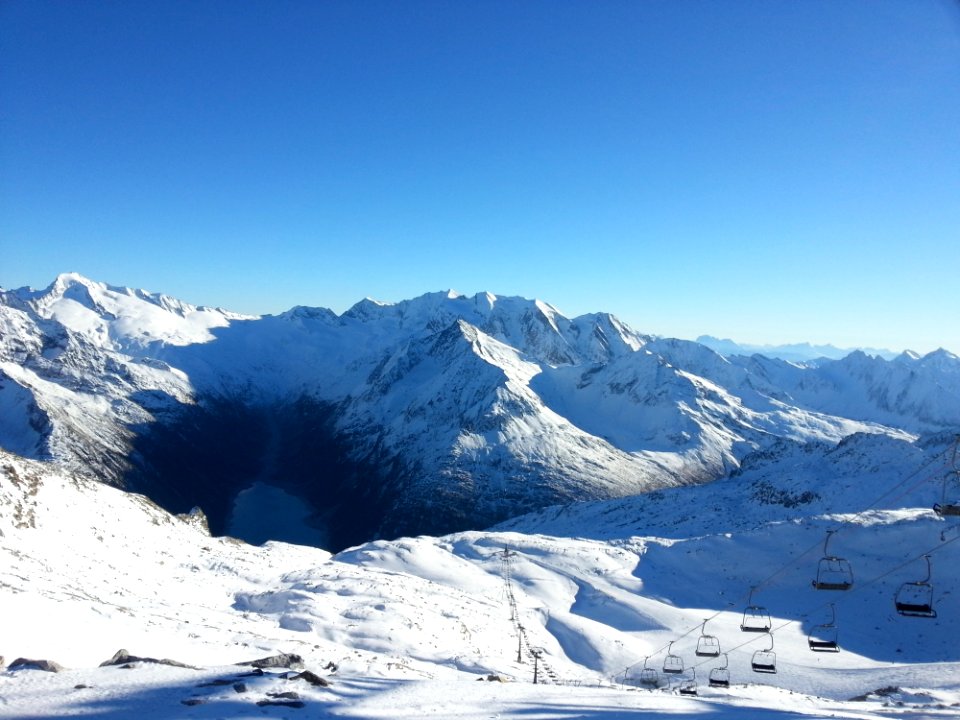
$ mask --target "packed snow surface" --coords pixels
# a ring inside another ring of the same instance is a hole
[[[905,477],[876,476],[877,484],[835,488],[824,479],[819,495],[847,500],[842,512],[805,514],[804,503],[784,502],[789,484],[768,492],[781,503],[744,503],[737,514],[712,511],[725,489],[662,490],[661,508],[687,505],[687,520],[667,513],[657,531],[657,512],[636,505],[633,520],[655,530],[597,528],[600,504],[557,509],[564,532],[538,534],[544,515],[513,521],[511,529],[372,542],[338,553],[270,541],[258,547],[208,535],[197,518],[174,518],[145,499],[5,453],[0,456],[0,604],[3,620],[0,650],[9,666],[16,658],[53,660],[65,667],[58,673],[25,668],[0,672],[0,717],[191,718],[594,718],[606,720],[668,716],[752,718],[849,717],[960,717],[959,528],[910,501],[939,486],[945,464],[943,446],[932,446],[916,456],[915,472]],[[820,592],[811,587],[827,529],[836,530],[831,549],[854,563],[855,587],[845,592]],[[932,555],[935,618],[904,618],[893,611],[896,589],[925,575],[924,553]],[[750,585],[758,586],[751,601],[768,609],[774,634],[741,632]],[[839,653],[812,653],[806,639],[835,616],[839,627]],[[257,671],[245,663],[282,653],[297,654],[302,662]],[[755,674],[750,661],[773,642],[777,674]],[[702,633],[717,638],[725,657],[695,655]],[[730,688],[709,687],[707,677],[728,661]],[[684,673],[669,678],[662,671],[668,653],[682,660]],[[658,688],[639,685],[644,664],[661,672]],[[627,524],[625,500],[607,504],[610,519]],[[140,660],[99,668],[122,647]],[[906,502],[871,502],[891,489]],[[306,668],[320,684],[295,676]],[[695,684],[698,696],[678,694]],[[189,667],[152,662],[169,658]]]

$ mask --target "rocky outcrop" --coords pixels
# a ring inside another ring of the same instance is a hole
[[[190,669],[197,669],[197,668],[175,660],[167,659],[159,659],[148,657],[143,657],[132,655],[126,649],[121,649],[116,652],[112,658],[101,663],[99,667],[132,665],[136,663],[145,663],[160,664]]]
[[[27,670],[37,670],[56,673],[63,671],[65,668],[57,662],[44,659],[29,659],[20,657],[13,661],[7,669],[8,671]]]

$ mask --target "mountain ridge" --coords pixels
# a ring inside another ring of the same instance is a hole
[[[448,290],[392,304],[363,300],[339,316],[327,309],[297,306],[282,314],[253,317],[191,305],[161,294],[111,286],[64,273],[45,290],[0,291],[0,407],[9,410],[0,421],[0,446],[60,463],[119,486],[151,492],[180,513],[205,500],[212,529],[222,532],[230,523],[233,499],[263,479],[315,507],[314,524],[330,523],[334,507],[346,513],[338,533],[359,516],[346,510],[354,497],[364,497],[378,517],[360,523],[370,537],[460,530],[490,524],[555,502],[628,496],[659,488],[718,479],[737,469],[743,458],[782,439],[835,443],[858,431],[906,439],[960,425],[960,359],[945,351],[889,361],[859,353],[806,366],[761,356],[724,356],[698,343],[643,335],[606,312],[566,318],[547,302],[479,293],[469,298]],[[169,454],[194,458],[192,486],[177,478]],[[222,461],[227,448],[246,464]]]
[[[898,357],[898,353],[888,349],[865,347],[842,348],[829,344],[815,344],[808,342],[801,342],[781,344],[761,344],[741,343],[728,338],[719,338],[709,335],[701,335],[696,338],[696,342],[707,346],[724,355],[749,355],[758,354],[798,362],[808,362],[823,359],[840,359],[856,351],[864,352],[869,355],[881,357],[888,360]],[[908,349],[899,354],[917,354]]]

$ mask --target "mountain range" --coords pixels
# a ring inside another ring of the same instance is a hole
[[[890,360],[899,354],[886,349],[864,347],[852,348],[839,348],[830,344],[812,344],[808,342],[776,345],[740,343],[730,339],[721,339],[708,335],[702,335],[696,338],[697,342],[707,346],[725,356],[758,354],[796,362],[808,362],[823,359],[840,359],[858,350],[868,355],[877,356]],[[917,355],[911,351],[905,351],[907,355]]]
[[[278,316],[251,317],[65,273],[46,288],[0,291],[0,447],[27,458],[54,461],[64,469],[147,495],[173,513],[203,507],[214,534],[228,533],[254,540],[287,539],[336,550],[371,538],[444,533],[492,525],[531,510],[577,501],[619,498],[724,478],[738,472],[746,459],[788,443],[834,446],[853,434],[879,434],[908,446],[919,438],[960,428],[960,359],[943,349],[922,357],[907,353],[890,360],[856,351],[838,360],[799,363],[758,355],[722,355],[703,344],[643,335],[606,312],[569,319],[545,302],[514,297],[433,293],[391,305],[366,299],[340,315],[323,308],[296,307]]]

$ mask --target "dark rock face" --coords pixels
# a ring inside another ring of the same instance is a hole
[[[424,534],[439,535],[488,526],[534,507],[536,500],[550,505],[550,496],[514,497],[505,491],[492,503],[479,497],[470,468],[445,468],[438,477],[394,455],[375,439],[378,428],[366,428],[362,437],[352,437],[336,429],[339,406],[304,397],[287,403],[254,405],[239,397],[220,397],[161,413],[155,423],[135,428],[129,467],[122,484],[126,489],[144,494],[171,513],[185,515],[200,507],[212,535],[238,534],[229,527],[238,494],[261,482],[299,499],[313,511],[308,522],[324,536],[323,548],[334,552],[372,540]],[[261,537],[238,537],[255,544],[268,539],[300,542],[289,536],[281,523],[262,528]],[[519,484],[527,490],[549,475],[548,469],[528,468],[529,482]]]
[[[335,551],[393,532],[385,520],[400,495],[392,467],[349,459],[349,447],[333,428],[335,406],[308,399],[278,405],[250,405],[241,398],[219,398],[165,413],[156,423],[136,429],[130,468],[123,482],[127,489],[145,494],[171,513],[186,514],[198,506],[206,516],[211,535],[226,535],[237,495],[260,481],[300,499],[314,511],[310,519],[329,540],[325,549]],[[272,539],[285,540],[283,526],[264,529]]]

